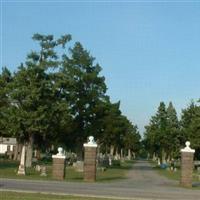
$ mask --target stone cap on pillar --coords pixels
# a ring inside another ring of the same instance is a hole
[[[187,146],[183,149],[181,149],[181,152],[185,152],[194,153],[195,151],[195,150],[190,148],[190,142],[188,141],[184,144]]]
[[[89,139],[88,143],[86,143],[82,146],[87,147],[95,147],[96,148],[97,147],[97,143],[94,141],[94,137],[93,136],[89,136],[89,138],[87,139]]]
[[[52,158],[65,159],[66,157],[63,152],[63,148],[61,147],[58,148],[58,153],[56,155],[52,155]]]

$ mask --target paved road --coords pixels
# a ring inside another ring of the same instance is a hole
[[[158,175],[152,168],[148,162],[144,161],[138,161],[130,171],[128,175],[128,179],[124,179],[123,181],[119,181],[111,183],[77,183],[73,182],[45,181],[16,180],[10,179],[0,179],[0,189],[3,190],[7,189],[12,190],[31,191],[38,192],[70,194],[74,195],[75,194],[80,195],[93,196],[112,197],[115,199],[119,198],[126,199],[136,199],[140,200],[144,199],[167,200],[196,200],[200,199],[200,190],[190,189],[186,189],[180,188],[178,182],[169,180],[165,178]]]

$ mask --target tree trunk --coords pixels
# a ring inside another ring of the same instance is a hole
[[[131,160],[131,149],[128,149],[128,159]]]
[[[120,151],[120,158],[123,159],[124,159],[124,152],[122,148]]]
[[[23,145],[24,144],[18,143],[18,148],[16,160],[19,161],[21,160],[21,156]]]
[[[164,164],[166,164],[166,154],[163,148],[162,153],[162,159],[161,163]]]
[[[160,158],[158,156],[157,165],[160,166],[161,162],[160,163]]]
[[[112,144],[110,147],[110,155],[113,156],[114,154],[114,146]]]
[[[118,147],[116,147],[115,156],[114,156],[116,160],[120,160],[120,155],[118,151]]]
[[[34,139],[32,133],[29,138],[29,140],[27,144],[26,159],[26,167],[32,167],[32,163],[33,149],[33,145]]]
[[[154,161],[158,160],[157,159],[155,151],[153,154],[153,159],[152,157],[153,161]]]
[[[77,142],[76,151],[75,149],[77,157],[77,161],[83,161],[84,156],[84,152],[83,143],[81,143]]]
[[[14,153],[13,160],[15,160],[16,161],[18,156],[19,144],[17,141],[16,147],[14,149]]]
[[[132,154],[133,155],[133,159],[137,158],[136,157],[136,155],[134,151]]]

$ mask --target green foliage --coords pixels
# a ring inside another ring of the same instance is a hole
[[[133,125],[125,116],[121,114],[121,112],[119,108],[120,106],[120,102],[119,102],[112,104],[112,103],[108,101],[104,104],[103,111],[104,109],[102,124],[102,131],[103,131],[100,138],[99,137],[99,142],[102,146],[106,147],[106,146],[110,147],[111,146],[115,147],[115,149],[124,149],[125,151],[130,150],[133,152],[138,152],[140,147],[140,140],[141,138],[137,128],[137,126]]]
[[[94,59],[89,53],[89,52],[84,49],[80,43],[75,43],[74,47],[70,49],[70,56],[65,55],[63,58],[63,61],[61,69],[60,74],[63,74],[63,78],[60,84],[65,86],[64,90],[69,94],[69,100],[70,112],[73,117],[74,125],[75,128],[74,133],[74,138],[78,141],[75,141],[82,144],[86,140],[89,135],[94,134],[94,130],[99,127],[96,127],[96,121],[98,121],[98,117],[97,113],[99,109],[99,107],[102,103],[106,97],[105,94],[106,90],[105,79],[104,77],[100,76],[101,67],[97,64],[94,63]]]
[[[177,116],[176,111],[171,102],[170,103],[166,110],[166,108],[164,102],[161,102],[157,112],[156,115],[151,118],[150,123],[149,125],[144,128],[146,128],[145,139],[144,144],[145,142],[146,147],[151,155],[155,154],[160,158],[161,162],[165,159],[171,159],[177,157],[180,146],[179,137],[179,124]]]
[[[195,159],[200,159],[199,155],[200,151],[200,106],[192,102],[186,109],[182,110],[182,114],[180,122],[178,120],[176,111],[171,102],[170,102],[168,107],[169,108],[165,109],[164,103],[161,102],[156,115],[152,117],[148,126],[146,126],[145,138],[144,142],[146,147],[151,155],[155,154],[162,159],[162,151],[164,151],[168,159],[176,158],[180,157],[180,149],[184,147],[187,140],[191,141],[191,146],[196,150]]]
[[[200,107],[199,105],[192,102],[188,107],[182,111],[181,124],[181,129],[182,137],[181,144],[184,145],[184,142],[188,140],[191,142],[191,146],[196,150],[195,154],[195,158],[198,159],[200,159]]]
[[[121,114],[120,108],[120,103],[111,103],[106,93],[107,88],[105,82],[105,78],[100,75],[101,71],[101,67],[84,47],[77,41],[73,47],[66,49],[66,45],[71,39],[71,35],[64,35],[57,39],[52,35],[42,35],[37,33],[33,35],[32,39],[40,45],[38,51],[32,51],[27,55],[26,62],[21,64],[16,72],[12,73],[6,68],[4,68],[0,77],[0,133],[9,136],[13,136],[23,143],[32,141],[37,148],[45,151],[48,147],[61,145],[68,149],[75,150],[75,148],[82,149],[82,145],[87,139],[88,135],[93,135],[101,144],[108,145],[113,145],[118,148],[130,149],[137,152],[140,144],[140,136],[136,126],[132,124],[126,117]]]
[[[12,80],[6,87],[7,96],[9,105],[6,110],[4,110],[5,119],[6,119],[4,124],[6,131],[8,131],[10,135],[17,137],[18,140],[24,142],[29,141],[29,138],[33,136],[37,140],[42,142],[47,141],[51,138],[55,138],[56,132],[59,126],[62,121],[61,118],[63,109],[66,113],[66,105],[61,108],[62,104],[61,99],[56,96],[56,92],[54,76],[52,76],[51,69],[52,67],[55,68],[59,66],[58,57],[54,49],[57,45],[62,43],[60,42],[58,43],[51,35],[43,36],[44,35],[34,34],[33,39],[39,42],[40,46],[40,52],[32,52],[28,54],[26,63],[21,65],[18,70],[13,76]]]
[[[0,134],[3,136],[9,135],[9,132],[7,130],[5,125],[6,125],[5,111],[8,106],[10,105],[8,93],[7,95],[7,86],[11,81],[12,83],[12,75],[10,71],[9,71],[6,67],[2,69],[2,74],[0,74]]]

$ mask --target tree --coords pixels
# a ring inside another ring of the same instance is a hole
[[[121,114],[121,112],[119,108],[120,106],[120,102],[115,103],[111,103],[109,100],[105,103],[104,104],[104,108],[100,110],[104,111],[102,119],[102,132],[99,138],[99,142],[101,146],[101,150],[103,148],[106,153],[110,152],[111,155],[115,154],[119,154],[119,150],[121,149],[121,151],[125,152],[129,151],[129,155],[131,152],[137,152],[139,147],[140,141],[140,136],[136,126],[131,123],[125,116]]]
[[[6,109],[9,105],[8,96],[6,88],[8,84],[12,81],[12,75],[10,71],[6,68],[6,67],[2,69],[2,73],[0,75],[0,133],[2,136],[5,135],[9,135],[9,133],[6,129],[5,126],[6,122],[5,117],[5,111]]]
[[[93,135],[100,143],[104,143],[110,147],[114,145],[116,149],[122,148],[128,150],[137,151],[140,138],[139,133],[136,126],[131,123],[126,117],[122,115],[120,109],[120,103],[111,103],[109,98],[106,94],[106,89],[105,79],[101,74],[101,67],[90,54],[78,41],[74,46],[66,51],[66,43],[71,40],[71,35],[65,35],[55,40],[53,35],[49,35],[33,34],[33,40],[39,43],[39,51],[33,51],[27,55],[26,62],[21,64],[17,71],[11,74],[6,68],[0,76],[0,95],[1,99],[0,106],[1,109],[0,130],[7,134],[14,136],[22,143],[27,145],[27,155],[26,166],[31,166],[32,154],[33,147],[45,149],[53,144],[55,146],[61,145],[73,150],[76,149],[81,158],[83,144],[89,135]]]
[[[180,153],[181,143],[180,145],[181,138],[179,122],[178,120],[176,111],[171,101],[167,109],[167,132],[168,136],[167,145],[167,155],[170,160],[173,158],[175,158],[179,157]]]
[[[185,146],[184,142],[185,143],[188,139],[191,143],[191,146],[196,150],[195,154],[195,158],[198,159],[200,159],[199,155],[200,153],[200,106],[192,102],[186,109],[182,110],[181,123],[181,130],[182,138],[181,142],[182,146]]]
[[[43,36],[45,35],[35,34],[32,38],[40,43],[40,52],[32,52],[28,54],[26,63],[21,65],[18,70],[14,75],[13,80],[7,87],[9,100],[10,104],[6,112],[6,117],[7,121],[6,128],[10,131],[12,135],[16,136],[20,141],[26,142],[28,147],[27,153],[27,157],[26,166],[30,168],[32,161],[32,153],[34,141],[37,137],[43,138],[43,141],[54,137],[54,132],[60,123],[59,119],[58,113],[62,110],[66,110],[66,105],[64,108],[61,108],[59,96],[58,98],[57,93],[58,88],[55,88],[55,84],[54,77],[51,72],[55,68],[59,66],[58,56],[54,50],[54,48],[60,45],[64,46],[66,42],[70,40],[70,35],[62,36],[59,40],[54,40],[52,35]]]
[[[63,61],[61,71],[60,71],[63,75],[63,82],[65,85],[64,91],[67,91],[69,94],[70,112],[73,118],[75,130],[73,135],[70,136],[75,139],[77,149],[77,153],[79,153],[79,157],[81,157],[80,153],[82,152],[82,145],[83,143],[89,135],[94,134],[94,130],[97,119],[97,111],[102,102],[106,98],[105,95],[106,90],[105,79],[103,76],[100,76],[101,68],[99,65],[94,63],[94,59],[87,50],[86,51],[78,41],[70,51],[70,56],[63,56]],[[68,83],[65,84],[66,79]]]
[[[139,153],[139,151],[141,147],[141,137],[138,130],[137,126],[132,124],[128,119],[127,127],[127,131],[125,132],[124,139],[123,144],[124,142],[124,147],[128,153],[129,158],[131,157],[131,153],[135,153],[133,154]]]
[[[151,153],[155,153],[158,156],[161,163],[166,162],[167,155],[169,144],[169,136],[170,138],[168,127],[168,117],[166,109],[164,102],[161,102],[158,108],[156,115],[152,117],[149,125],[145,127],[146,129],[145,138],[147,146],[150,146]]]

